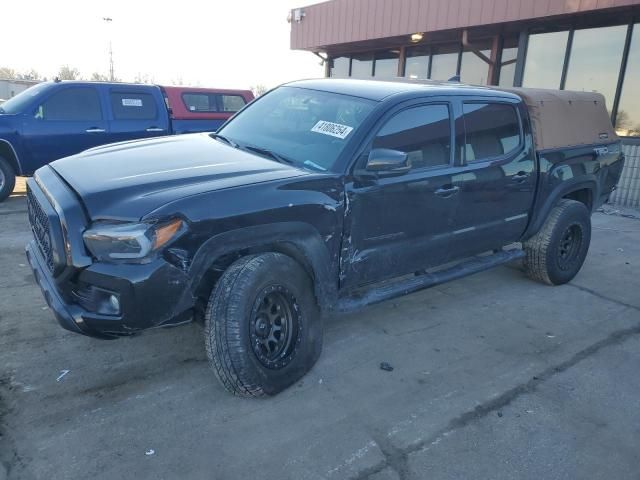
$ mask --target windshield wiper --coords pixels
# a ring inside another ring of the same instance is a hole
[[[265,148],[249,145],[245,145],[241,148],[249,150],[262,155],[267,156],[278,162],[283,163],[289,164],[291,165],[295,163],[293,160],[282,155]]]
[[[239,148],[239,145],[235,142],[227,137],[223,135],[215,133],[210,134],[214,138],[221,140],[234,148]]]

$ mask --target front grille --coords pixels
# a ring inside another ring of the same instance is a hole
[[[27,188],[28,215],[31,228],[38,247],[44,258],[50,273],[54,272],[53,250],[50,230],[49,219],[34,195],[30,188]]]

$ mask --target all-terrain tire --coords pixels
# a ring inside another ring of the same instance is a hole
[[[0,202],[4,201],[13,192],[15,185],[16,179],[15,172],[9,162],[4,158],[0,156]]]
[[[563,198],[552,210],[545,223],[538,233],[524,243],[525,256],[524,265],[526,274],[531,278],[550,285],[560,285],[571,281],[582,267],[588,251],[591,237],[591,223],[589,210],[583,203]]]
[[[238,396],[257,397],[276,394],[294,383],[307,373],[319,358],[322,348],[322,321],[314,293],[312,282],[305,270],[292,258],[279,253],[262,253],[241,258],[231,265],[219,279],[210,296],[205,315],[205,327],[204,334],[207,354],[211,367],[226,390]],[[277,333],[286,340],[277,340]],[[284,349],[279,354],[276,347]],[[281,311],[287,313],[280,316]]]

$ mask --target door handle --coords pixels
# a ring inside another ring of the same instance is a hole
[[[512,181],[519,183],[521,183],[526,180],[529,176],[529,174],[525,172],[521,171],[511,177]]]
[[[101,128],[93,127],[86,129],[86,133],[103,133],[107,130]]]
[[[456,194],[460,190],[460,186],[447,186],[439,188],[435,191],[435,195],[442,197],[447,198]]]
[[[161,132],[165,130],[163,128],[155,127],[150,127],[145,130],[148,132]]]

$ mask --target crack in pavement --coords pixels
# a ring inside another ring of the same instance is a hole
[[[575,288],[579,290],[590,294],[604,300],[635,310],[640,311],[640,307],[606,296],[600,293],[589,288],[585,287],[572,283],[568,283],[565,285]]]
[[[486,417],[490,414],[507,406],[521,396],[535,392],[540,384],[569,369],[577,364],[607,347],[621,343],[640,333],[640,323],[635,326],[615,331],[605,338],[579,351],[566,361],[550,367],[537,374],[533,375],[531,379],[508,390],[500,395],[477,406],[473,409],[465,412],[450,420],[447,426],[443,428],[430,437],[402,449],[395,448],[385,440],[379,441],[379,436],[373,437],[386,459],[382,462],[370,468],[364,469],[355,476],[352,480],[364,480],[388,467],[392,468],[399,476],[401,480],[406,480],[409,476],[407,461],[409,454],[426,450],[431,446],[440,442],[442,438],[477,421]],[[637,310],[637,307],[631,306],[629,307]]]

